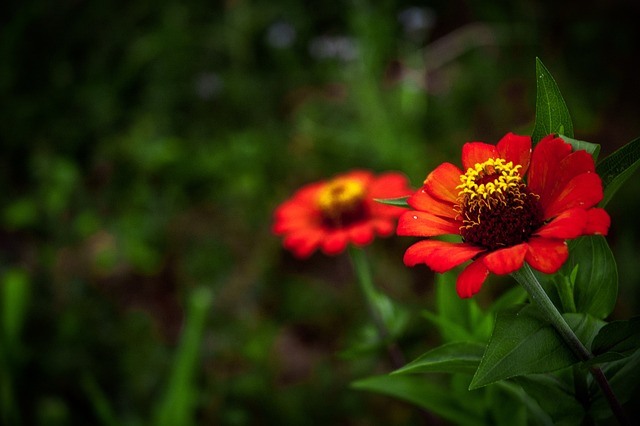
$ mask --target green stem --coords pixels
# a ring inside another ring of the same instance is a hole
[[[581,342],[557,309],[544,290],[531,269],[526,262],[521,269],[511,274],[525,289],[531,298],[533,303],[541,310],[545,317],[555,328],[565,342],[580,361],[587,361],[594,357],[587,348]],[[610,406],[613,413],[621,425],[630,425],[629,421],[614,393],[603,372],[598,365],[589,367],[590,372],[599,385]]]
[[[404,357],[396,343],[391,340],[391,336],[385,325],[384,319],[379,309],[376,300],[380,297],[378,292],[374,286],[371,271],[364,250],[353,247],[349,247],[349,252],[359,286],[365,298],[366,304],[381,341],[387,343],[387,350],[392,364],[395,369],[399,369],[406,364]]]

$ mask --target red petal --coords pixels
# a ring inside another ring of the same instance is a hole
[[[565,239],[572,239],[584,234],[584,228],[587,223],[587,212],[580,208],[573,208],[563,212],[547,224],[538,229],[534,234],[541,237]]]
[[[533,152],[528,177],[528,186],[534,193],[539,195],[542,203],[548,199],[558,181],[557,177],[560,170],[559,164],[565,157],[571,153],[572,147],[561,139],[549,135],[541,140],[536,146]]]
[[[595,173],[595,167],[593,158],[590,154],[583,150],[579,150],[571,153],[562,160],[559,165],[556,174],[555,183],[552,185],[550,184],[544,196],[548,196],[547,202],[552,199],[554,199],[563,188],[575,177],[584,173]]]
[[[425,181],[425,187],[432,196],[438,199],[452,203],[455,203],[458,196],[459,190],[455,188],[461,183],[460,176],[463,174],[458,167],[450,163],[443,163],[428,175]]]
[[[325,254],[330,255],[336,255],[342,252],[346,247],[348,240],[348,233],[344,230],[337,230],[327,234],[322,242],[322,250]]]
[[[592,155],[583,150],[578,150],[570,154],[563,159],[560,164],[562,181],[567,182],[574,177],[583,173],[591,172],[595,172],[595,164]]]
[[[392,234],[395,230],[395,220],[381,219],[372,219],[370,222],[374,229],[377,234],[381,236],[388,236]]]
[[[281,235],[298,230],[316,226],[318,215],[313,212],[307,214],[307,216],[301,216],[297,217],[287,218],[276,217],[275,221],[273,225],[272,230],[276,235]]]
[[[417,210],[425,211],[440,216],[448,218],[455,219],[458,213],[453,210],[453,204],[431,197],[428,193],[425,187],[423,187],[412,195],[407,201],[410,206]]]
[[[365,222],[367,223],[358,224],[351,227],[347,229],[349,239],[356,245],[361,246],[367,245],[371,243],[374,239],[374,235],[372,226],[369,222]]]
[[[454,221],[437,216],[426,212],[416,211],[410,211],[403,214],[399,220],[397,230],[397,235],[404,236],[417,236],[426,237],[449,234],[459,234],[460,224]]]
[[[464,144],[462,148],[462,163],[465,171],[469,168],[474,168],[476,164],[484,162],[491,158],[498,158],[499,154],[496,146],[480,142],[470,142]]]
[[[396,198],[411,195],[412,191],[410,188],[408,180],[406,176],[400,173],[394,172],[387,172],[389,173],[384,173],[375,178],[369,185],[369,196],[372,198],[384,199],[385,198]]]
[[[521,176],[525,175],[529,167],[532,150],[532,139],[528,136],[524,136],[516,135],[512,133],[509,133],[500,140],[496,146],[497,149],[501,158],[503,158],[508,162],[513,162],[514,165],[520,165],[522,166],[519,172]]]
[[[589,209],[603,199],[603,191],[600,177],[594,173],[584,173],[573,178],[562,190],[558,191],[556,196],[542,203],[544,211],[545,218],[551,218],[556,216],[563,211],[571,208],[578,207],[584,209]]]
[[[533,237],[528,242],[528,248],[525,259],[530,266],[539,271],[549,274],[555,273],[561,267],[568,257],[568,249],[564,240]]]
[[[289,235],[285,237],[283,243],[284,247],[292,252],[298,258],[308,258],[318,246],[325,235],[324,231],[317,229],[310,229],[297,232]]]
[[[468,298],[478,292],[489,273],[489,271],[481,259],[477,259],[465,268],[460,274],[457,279],[456,288],[459,297],[464,298]]]
[[[600,208],[592,208],[587,211],[587,223],[584,230],[584,235],[591,235],[595,234],[602,235],[607,235],[611,220],[607,212]]]
[[[500,275],[508,274],[520,269],[524,261],[525,255],[527,251],[527,245],[523,243],[491,252],[484,257],[484,265],[493,273]]]
[[[348,172],[337,175],[333,178],[331,180],[340,178],[341,179],[343,178],[359,180],[367,187],[373,182],[374,176],[372,172],[367,170],[353,170]],[[324,183],[329,182],[328,180]]]
[[[433,271],[442,273],[451,269],[472,258],[479,253],[483,252],[485,249],[463,243],[453,243],[436,240],[423,240],[409,247],[405,253],[404,258],[405,265],[410,266],[415,266],[416,264],[423,263],[430,267]]]

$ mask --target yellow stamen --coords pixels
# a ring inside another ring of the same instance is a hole
[[[520,175],[521,165],[516,165],[501,158],[491,158],[470,168],[460,176],[461,184],[456,187],[459,191],[455,209],[461,222],[460,231],[463,241],[493,250],[503,247],[509,247],[524,242],[544,223],[542,209],[539,202],[539,196],[530,191]]]
[[[318,195],[317,202],[319,207],[325,215],[331,218],[336,218],[347,212],[352,210],[358,206],[366,196],[366,188],[360,180],[342,177],[343,178],[337,178],[327,183],[325,187],[321,189]]]
[[[508,189],[517,187],[522,181],[519,171],[522,165],[516,165],[501,158],[492,158],[482,163],[478,163],[473,167],[468,168],[465,174],[460,176],[461,184],[455,188],[460,189],[459,193],[460,201],[467,199],[481,198],[485,200],[490,196],[497,194],[504,194]]]

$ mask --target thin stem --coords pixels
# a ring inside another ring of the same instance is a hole
[[[580,361],[588,361],[594,357],[587,348],[581,342],[557,309],[544,290],[531,269],[526,262],[521,269],[511,274],[525,289],[531,298],[533,302],[542,312],[547,320],[552,324],[568,346]],[[596,381],[599,385],[610,406],[613,413],[621,425],[631,425],[614,393],[607,379],[602,370],[599,366],[595,365],[588,368]]]
[[[349,252],[356,275],[359,286],[365,298],[369,312],[378,333],[380,340],[387,343],[387,350],[389,357],[394,369],[398,369],[406,364],[404,357],[397,344],[391,340],[389,331],[387,329],[382,315],[375,300],[380,297],[378,292],[374,286],[370,268],[365,254],[363,250],[358,248],[350,247]]]
[[[380,296],[374,285],[370,267],[365,254],[364,250],[352,247],[349,247],[349,253],[359,286],[365,298],[370,315],[377,330],[380,340],[387,344],[387,351],[392,367],[397,370],[407,364],[405,358],[396,342],[392,340],[389,332],[386,327],[383,316],[379,309],[376,301]],[[420,409],[419,412],[425,425],[440,425],[442,422],[430,412]]]
[[[582,361],[589,360],[592,356],[588,349],[582,343],[578,338],[557,309],[544,290],[533,273],[529,266],[525,263],[521,269],[511,274],[525,289],[535,304],[543,313],[548,321],[554,326],[565,342],[577,357]]]

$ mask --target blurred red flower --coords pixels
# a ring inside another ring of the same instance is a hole
[[[450,234],[461,235],[462,242],[448,242],[430,239],[420,241],[409,247],[404,255],[404,263],[408,266],[424,263],[437,273],[445,272],[469,260],[474,260],[458,275],[456,287],[460,297],[467,298],[478,292],[490,272],[501,275],[517,271],[525,261],[532,267],[544,273],[555,273],[569,256],[565,240],[585,235],[598,234],[607,235],[611,219],[603,209],[594,207],[603,197],[601,179],[596,173],[592,156],[583,150],[572,152],[572,146],[561,139],[550,135],[541,140],[532,152],[530,138],[509,133],[495,145],[478,142],[465,143],[462,150],[462,164],[465,171],[450,163],[443,163],[427,176],[423,187],[409,198],[408,203],[416,210],[405,212],[400,218],[397,230],[397,235],[427,237]]]
[[[387,236],[393,234],[397,219],[406,209],[377,203],[373,199],[385,199],[408,196],[413,192],[410,188],[406,177],[400,173],[390,172],[375,176],[370,171],[356,170],[335,177],[331,180],[312,183],[303,187],[275,210],[273,232],[284,237],[284,247],[300,258],[307,258],[319,247],[326,255],[335,255],[341,253],[349,242],[362,247],[372,242],[374,235]]]

